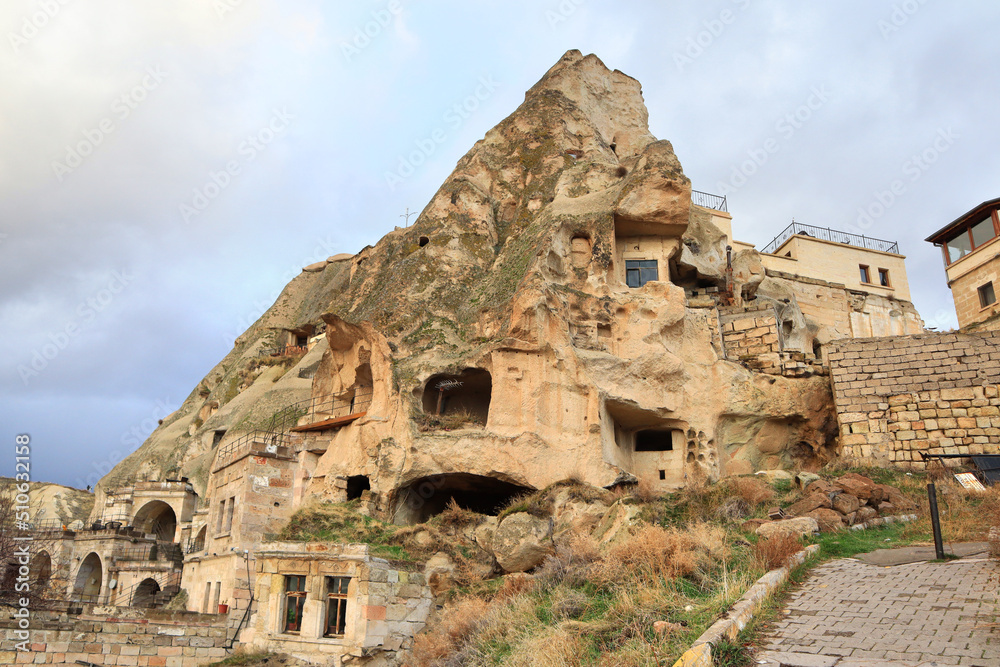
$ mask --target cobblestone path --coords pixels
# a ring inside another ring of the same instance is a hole
[[[988,626],[996,622],[1000,569],[995,562],[980,559],[933,563],[922,562],[890,567],[873,566],[854,559],[841,559],[818,566],[784,605],[782,614],[767,639],[759,663],[773,667],[859,667],[863,665],[959,665],[971,667],[1000,667],[1000,629]]]

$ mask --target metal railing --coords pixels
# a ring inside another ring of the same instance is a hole
[[[250,432],[219,448],[212,470],[217,470],[249,453],[255,444],[261,444],[265,451],[277,453],[277,448],[289,446],[291,437],[291,429],[296,426],[301,418],[307,417],[307,423],[314,423],[358,413],[365,411],[372,401],[372,388],[360,388],[357,390],[310,398],[291,404],[273,415],[265,427]]]
[[[137,597],[136,592],[148,578],[141,581],[126,589],[116,589],[102,594],[85,594],[75,591],[70,595],[70,601],[83,604],[106,605],[121,607],[130,607],[134,605],[148,604],[161,592],[173,593],[172,597],[178,591],[166,591],[172,587],[180,588],[181,576],[179,572],[171,572],[164,575],[162,582],[156,577],[150,577],[159,585],[159,590],[146,595],[141,593]]]
[[[724,212],[728,212],[726,196],[718,195],[692,190],[691,200],[693,204],[704,207]]]
[[[765,254],[772,254],[793,235],[801,235],[819,239],[853,246],[870,250],[889,253],[899,254],[898,243],[840,231],[829,228],[823,228],[804,224],[793,221],[790,225],[772,240],[761,252]]]

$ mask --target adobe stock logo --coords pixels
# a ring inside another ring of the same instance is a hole
[[[125,121],[168,76],[159,66],[147,67],[142,81],[114,99],[110,106],[111,116],[104,117],[92,128],[84,128],[81,132],[83,139],[65,146],[65,155],[62,162],[54,160],[51,165],[54,173],[60,183],[84,162],[118,127],[115,118],[119,124]]]
[[[356,27],[352,38],[350,42],[345,41],[340,44],[341,51],[346,60],[350,62],[362,53],[375,39],[379,37],[402,12],[402,5],[400,0],[390,0],[385,9],[375,10],[371,12],[372,19],[361,26]]]
[[[407,154],[398,156],[398,164],[395,171],[384,171],[384,177],[387,185],[391,191],[415,173],[417,168],[423,164],[436,152],[437,148],[448,140],[448,132],[439,126],[423,138],[414,141],[415,149]],[[473,93],[451,107],[443,114],[442,119],[453,131],[457,130],[480,108],[481,104],[489,99],[500,85],[492,76],[481,76],[478,81],[479,85]]]
[[[75,315],[62,328],[47,335],[48,341],[39,348],[33,350],[29,364],[21,364],[17,366],[18,373],[24,385],[28,386],[30,380],[39,377],[59,354],[68,347],[73,339],[77,336],[105,310],[110,306],[121,292],[133,281],[135,277],[124,271],[112,271],[111,278],[105,286],[76,306]]]
[[[235,178],[241,174],[245,165],[250,163],[266,150],[271,143],[285,132],[296,117],[284,109],[274,109],[270,120],[256,132],[249,135],[240,143],[237,149],[238,155],[243,157],[242,162],[235,159],[227,161],[222,170],[208,172],[208,178],[201,187],[194,188],[190,202],[184,201],[179,204],[179,213],[184,223],[190,223],[193,218],[199,215],[232,184]]]

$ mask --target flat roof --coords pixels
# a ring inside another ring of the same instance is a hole
[[[996,198],[984,202],[963,214],[947,225],[932,234],[925,239],[926,242],[935,243],[942,243],[946,241],[951,232],[960,227],[969,221],[969,219],[981,213],[986,209],[990,209],[1000,204],[1000,198]]]

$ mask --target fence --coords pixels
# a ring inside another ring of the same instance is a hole
[[[724,212],[728,212],[726,196],[723,196],[692,190],[691,200],[693,204],[704,207]]]
[[[790,225],[771,241],[761,252],[767,254],[773,253],[790,238],[796,234],[881,252],[899,254],[898,243],[849,233],[836,230],[798,223],[793,221]]]
[[[343,417],[365,411],[372,401],[372,388],[362,388],[357,390],[310,398],[292,404],[274,414],[263,428],[253,430],[220,448],[216,456],[213,472],[249,453],[255,444],[261,444],[267,452],[277,452],[278,447],[285,447],[291,445],[291,431],[302,417],[307,417],[307,423],[313,423]]]

